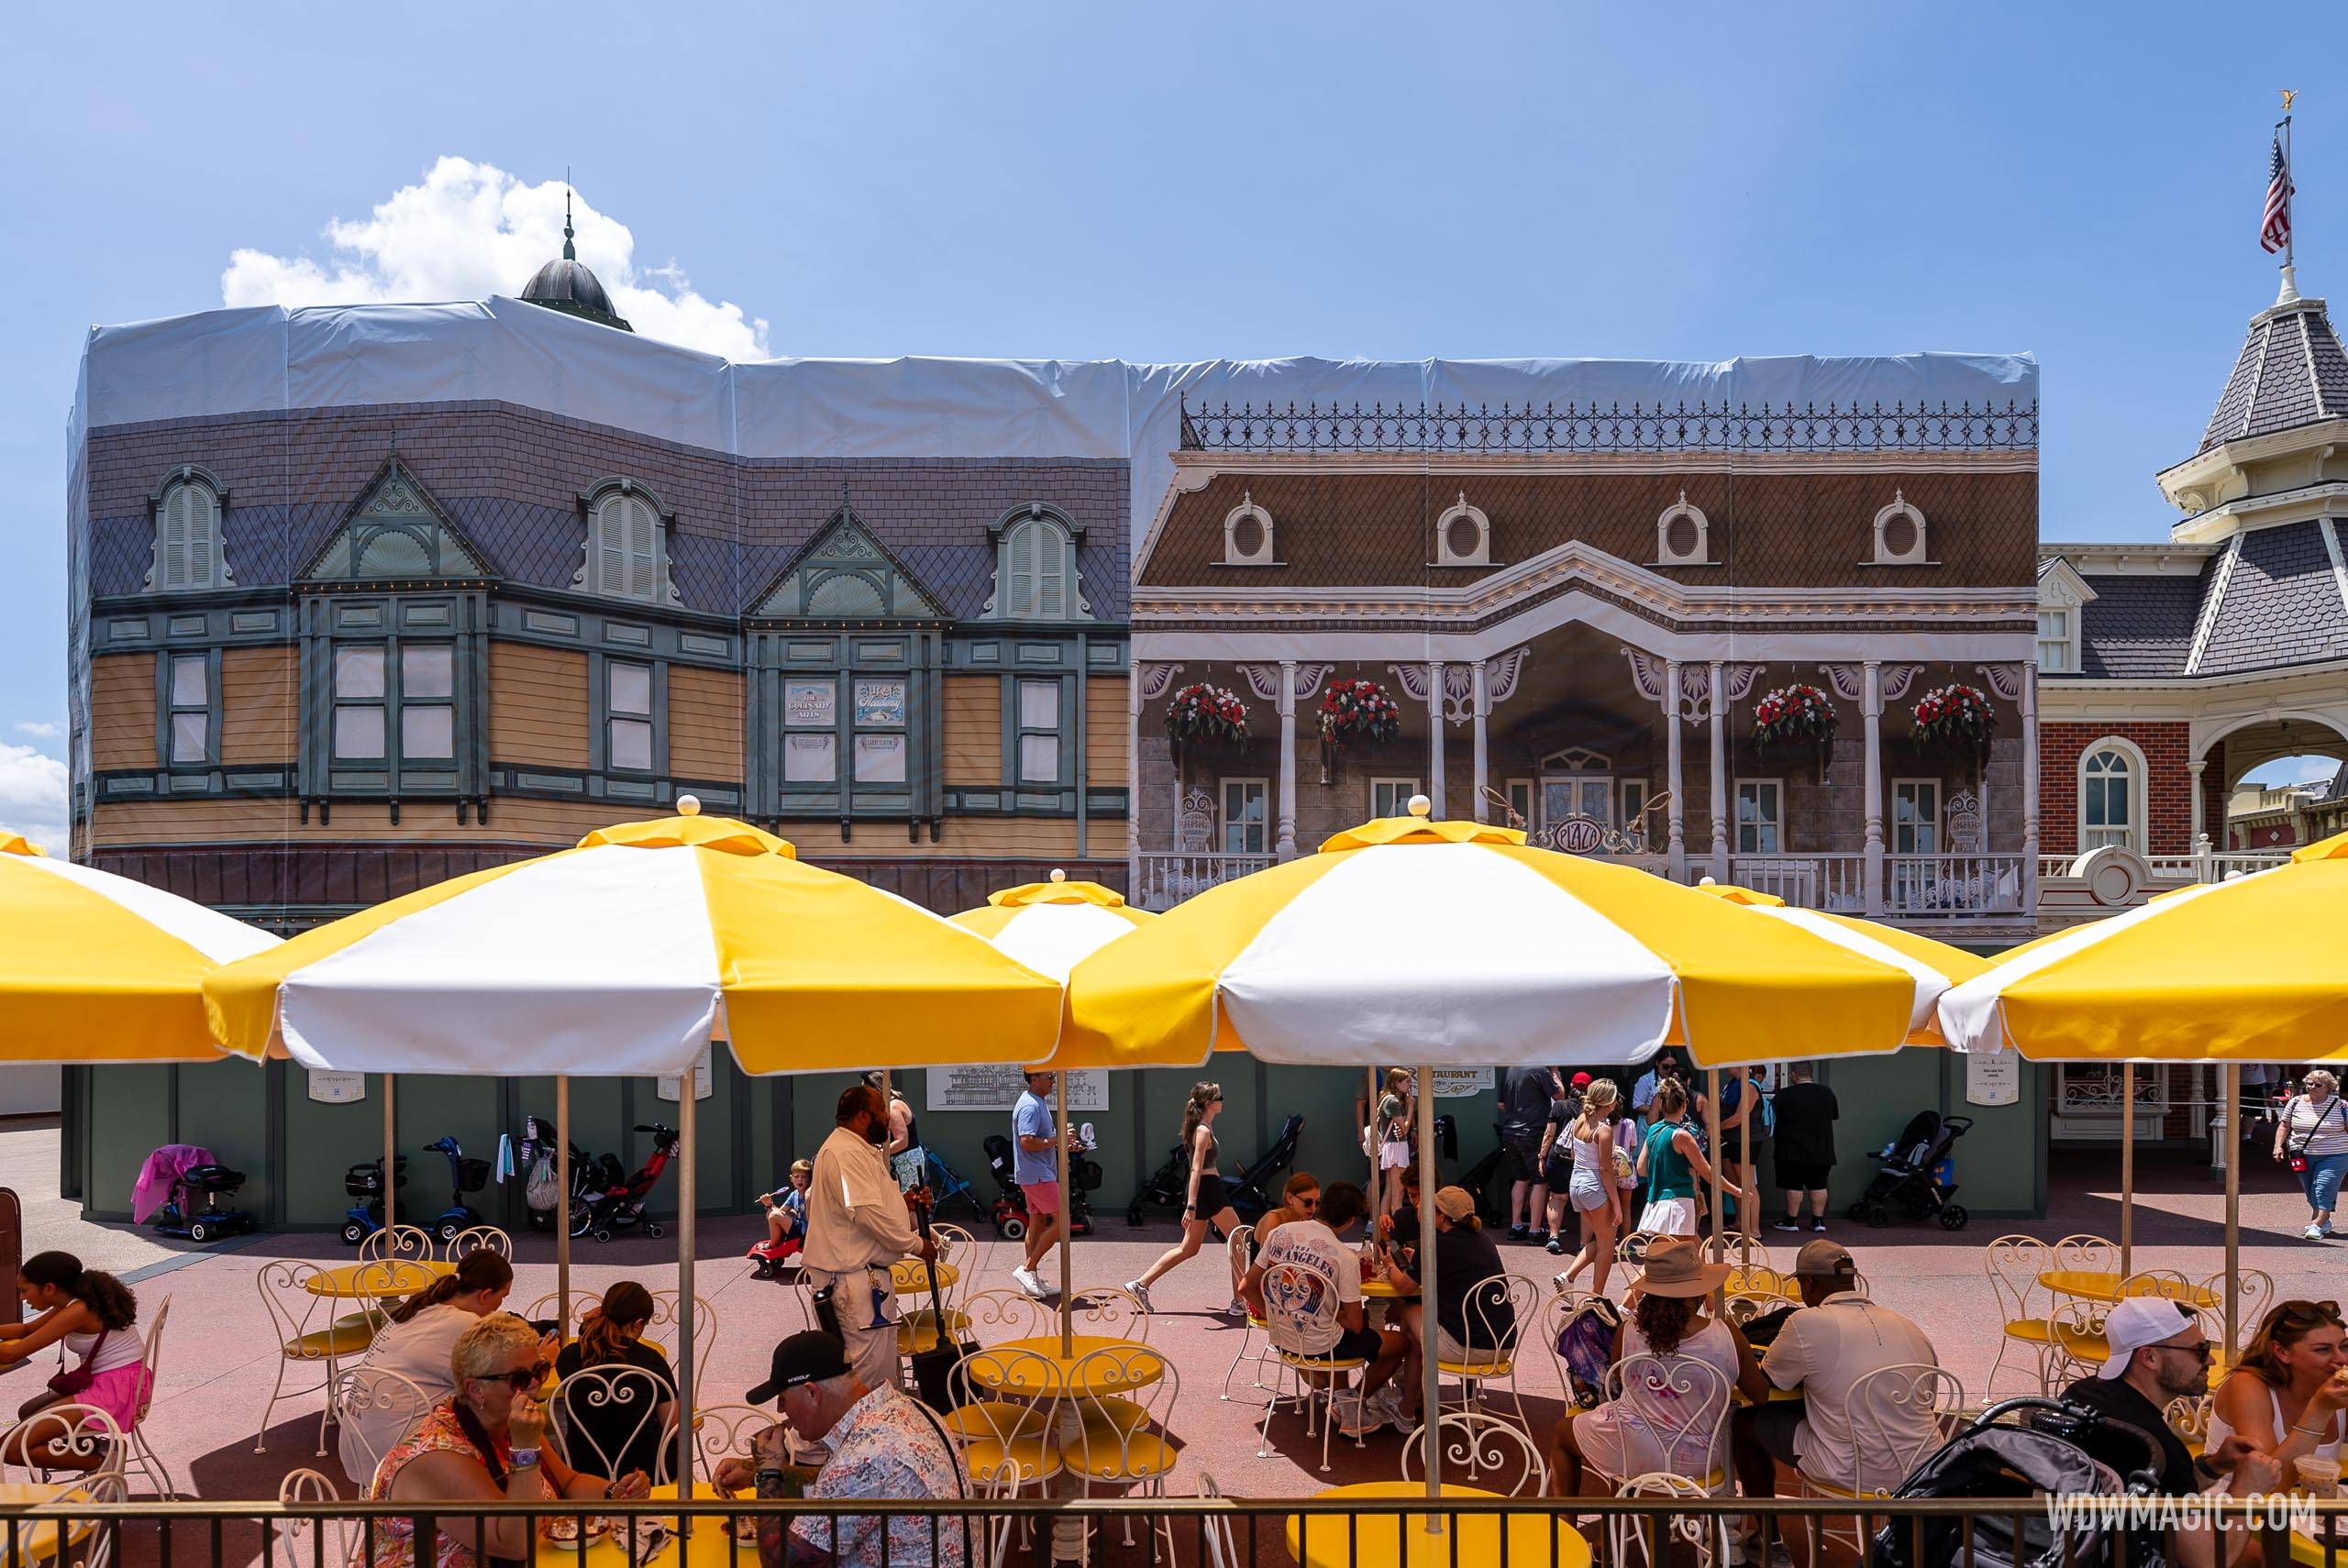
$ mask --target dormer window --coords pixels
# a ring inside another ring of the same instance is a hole
[[[667,542],[674,520],[652,491],[626,478],[604,480],[580,499],[588,525],[584,558],[571,586],[603,596],[655,604],[675,604],[680,602],[670,578]]]
[[[1228,513],[1224,520],[1224,566],[1275,566],[1273,523],[1269,513],[1252,501],[1252,492],[1244,492],[1242,503]]]
[[[1927,558],[1927,523],[1922,512],[1904,500],[1904,492],[1896,491],[1894,502],[1876,513],[1872,526],[1872,557],[1867,564],[1882,566],[1933,564]]]
[[[233,587],[232,576],[222,552],[221,521],[227,492],[210,473],[189,465],[174,469],[150,500],[154,532],[153,560],[147,584],[156,591],[185,591]]]
[[[1685,491],[1680,491],[1677,502],[1657,518],[1656,566],[1700,566],[1716,564],[1711,558],[1708,520],[1704,513],[1689,502]]]
[[[1077,564],[1077,543],[1083,530],[1060,512],[1041,502],[1032,502],[1005,515],[990,527],[998,546],[995,588],[983,611],[988,619],[1060,622],[1091,619]]]
[[[1469,505],[1462,491],[1454,505],[1438,518],[1435,529],[1436,558],[1434,564],[1443,567],[1479,567],[1490,565],[1490,526],[1487,515],[1479,509]]]
[[[2042,674],[2066,675],[2082,673],[2081,638],[2083,608],[2097,597],[2094,590],[2064,558],[2057,556],[2045,559],[2038,573],[2036,652],[2037,668]]]

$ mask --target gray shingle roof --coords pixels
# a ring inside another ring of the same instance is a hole
[[[2182,675],[2209,570],[2198,576],[2095,575],[2085,578],[2099,597],[2081,609],[2081,676],[2089,678],[2131,679]]]
[[[2319,299],[2281,305],[2254,317],[2242,350],[2206,428],[2200,449],[2205,451],[2222,443],[2348,414],[2348,358]]]
[[[2198,672],[2204,677],[2348,657],[2348,613],[2317,521],[2253,531],[2243,536],[2239,558],[2223,591]]]

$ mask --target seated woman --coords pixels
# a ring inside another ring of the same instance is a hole
[[[461,1333],[503,1308],[515,1278],[508,1260],[486,1247],[465,1254],[452,1274],[437,1278],[426,1289],[390,1308],[385,1323],[355,1369],[394,1373],[414,1384],[428,1404],[455,1392],[449,1355]],[[418,1414],[393,1385],[380,1396],[360,1399],[338,1420],[338,1452],[346,1474],[361,1479],[371,1473],[377,1458],[396,1442]],[[560,1341],[551,1333],[542,1341],[542,1354],[551,1358]]]
[[[2205,1452],[2216,1454],[2236,1435],[2275,1460],[2287,1478],[2297,1459],[2310,1457],[2337,1462],[2344,1430],[2342,1409],[2348,1409],[2348,1331],[2334,1303],[2289,1300],[2277,1304],[2265,1318],[2243,1355],[2242,1364],[2226,1377],[2214,1398],[2204,1444]]]
[[[496,1501],[542,1503],[554,1498],[628,1500],[648,1496],[649,1485],[640,1472],[615,1481],[573,1471],[545,1443],[546,1415],[531,1393],[545,1375],[537,1333],[517,1319],[502,1315],[483,1319],[458,1338],[450,1360],[456,1392],[437,1404],[384,1458],[365,1489],[366,1499],[449,1504],[452,1511],[434,1517],[438,1546],[435,1568],[472,1568],[482,1558],[525,1559],[536,1555],[526,1518],[482,1516],[461,1511],[466,1505]],[[404,1514],[376,1522],[371,1568],[416,1568],[413,1518]]]
[[[606,1378],[609,1398],[567,1400],[564,1416],[581,1429],[593,1453],[608,1456],[615,1472],[640,1471],[658,1475],[667,1474],[660,1463],[661,1437],[675,1417],[676,1384],[664,1353],[641,1339],[656,1308],[650,1293],[639,1284],[626,1280],[613,1286],[582,1321],[578,1341],[562,1348],[554,1364],[565,1380],[593,1368],[634,1367],[647,1375]],[[591,1452],[573,1452],[576,1458],[587,1459]]]
[[[1629,1376],[1620,1398],[1558,1420],[1550,1445],[1554,1496],[1611,1495],[1613,1482],[1666,1470],[1701,1482],[1728,1471],[1728,1392],[1677,1370],[1681,1362],[1700,1362],[1717,1369],[1728,1384],[1752,1402],[1767,1399],[1769,1384],[1739,1329],[1709,1314],[1706,1297],[1724,1282],[1729,1265],[1702,1262],[1700,1244],[1691,1239],[1657,1239],[1647,1252],[1645,1269],[1630,1284],[1631,1309],[1616,1337],[1615,1362],[1645,1353],[1663,1362],[1659,1375]]]
[[[32,1256],[20,1266],[18,1292],[26,1308],[39,1315],[22,1324],[0,1325],[0,1369],[14,1365],[53,1343],[61,1348],[60,1373],[74,1378],[87,1374],[87,1386],[69,1394],[46,1388],[19,1407],[20,1424],[0,1440],[0,1463],[51,1469],[93,1470],[110,1460],[109,1444],[76,1437],[65,1419],[38,1416],[45,1407],[72,1403],[102,1409],[123,1433],[136,1426],[147,1394],[144,1343],[136,1325],[137,1301],[131,1291],[111,1274],[84,1269],[73,1254],[50,1250]]]

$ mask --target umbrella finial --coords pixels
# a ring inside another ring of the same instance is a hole
[[[691,794],[685,794],[679,797],[676,802],[676,810],[681,816],[691,817],[699,814],[701,803],[697,796]]]
[[[1065,883],[1067,877],[1066,870],[1055,867],[1050,873],[1049,879],[1052,883],[1057,884]]]
[[[1708,888],[1717,886],[1716,879],[1707,874],[1699,880],[1698,887]]]
[[[1430,797],[1423,793],[1412,795],[1405,807],[1409,814],[1416,818],[1426,819],[1432,815],[1432,802]]]

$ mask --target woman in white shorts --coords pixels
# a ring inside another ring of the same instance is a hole
[[[1580,1115],[1564,1130],[1571,1150],[1572,1170],[1567,1196],[1579,1219],[1581,1245],[1571,1264],[1559,1278],[1559,1284],[1569,1285],[1587,1268],[1592,1271],[1592,1290],[1605,1295],[1626,1199],[1617,1180],[1615,1124],[1619,1109],[1620,1092],[1611,1080],[1598,1079],[1587,1087]]]
[[[1637,1228],[1653,1233],[1694,1237],[1698,1232],[1698,1185],[1712,1181],[1712,1170],[1692,1130],[1687,1125],[1688,1096],[1680,1083],[1668,1080],[1657,1086],[1652,1104],[1656,1117],[1645,1136],[1636,1168],[1647,1183],[1647,1201]]]

